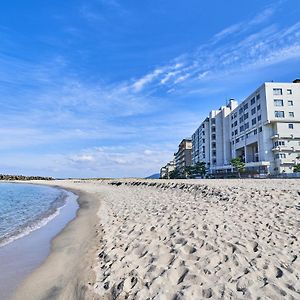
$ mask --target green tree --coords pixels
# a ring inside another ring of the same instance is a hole
[[[180,178],[180,174],[178,170],[179,169],[176,169],[172,171],[169,173],[169,178],[172,179],[179,179]]]
[[[239,178],[241,178],[241,171],[242,173],[245,169],[245,164],[241,159],[240,157],[236,157],[238,158],[233,158],[231,161],[231,165],[237,170]]]
[[[184,177],[187,178],[192,177],[194,173],[195,169],[195,167],[193,166],[186,166],[184,170]]]
[[[205,162],[201,161],[202,162],[197,162],[195,166],[195,173],[196,175],[200,175],[201,177],[205,177],[206,173],[207,173],[206,164]]]
[[[300,163],[299,163],[295,165],[293,171],[296,172],[300,172]]]

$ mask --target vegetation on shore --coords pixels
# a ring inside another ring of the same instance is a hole
[[[0,180],[18,180],[26,181],[29,180],[54,180],[54,178],[52,177],[33,176],[15,175],[8,175],[0,174]]]

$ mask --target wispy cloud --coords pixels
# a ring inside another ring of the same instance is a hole
[[[126,146],[99,147],[83,150],[80,154],[70,157],[66,156],[64,164],[66,166],[77,169],[79,165],[83,165],[88,168],[93,172],[100,174],[104,172],[110,176],[118,176],[127,172],[128,176],[144,176],[145,172],[149,174],[156,172],[160,167],[170,156],[170,146],[164,145],[158,148],[158,145],[148,145],[147,147],[140,144],[135,143],[134,148]]]
[[[238,72],[242,69],[246,70],[263,68],[281,62],[300,58],[300,52],[298,51],[300,44],[300,24],[296,23],[285,27],[281,27],[276,24],[271,22],[273,16],[278,13],[281,1],[278,3],[266,8],[252,18],[239,23],[233,24],[217,33],[205,44],[202,45],[197,49],[172,60],[169,65],[164,65],[156,71],[147,74],[137,81],[138,85],[138,91],[147,90],[148,87],[153,90],[163,87],[170,93],[177,91],[184,84],[194,82],[195,85],[199,84],[201,81],[223,76],[227,74]],[[171,68],[176,60],[180,62],[180,67],[175,70]],[[226,38],[230,36],[229,40]]]
[[[139,92],[148,84],[150,83],[157,78],[166,71],[162,68],[158,68],[160,69],[156,69],[152,72],[139,79],[132,84],[134,91]]]

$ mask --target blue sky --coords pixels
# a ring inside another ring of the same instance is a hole
[[[265,81],[291,81],[300,76],[300,2],[296,0],[243,1],[233,0],[198,1],[160,0],[89,0],[15,1],[1,2],[0,23],[0,173],[35,175],[48,175],[56,177],[111,177],[144,176],[154,173],[171,158],[182,138],[190,136],[210,110],[225,104],[230,97],[240,101]]]

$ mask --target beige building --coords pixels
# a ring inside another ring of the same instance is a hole
[[[186,138],[181,141],[178,147],[178,151],[174,154],[175,156],[175,162],[176,168],[182,176],[183,175],[185,174],[185,167],[190,166],[191,166],[192,162],[192,141],[190,138]]]
[[[218,173],[231,172],[232,168],[229,161],[233,158],[239,157],[245,162],[246,170],[256,173],[273,174],[292,173],[294,165],[300,162],[300,80],[296,80],[292,83],[284,83],[266,82],[247,97],[243,102],[238,105],[236,101],[231,100],[228,105],[210,113],[193,135],[193,155],[192,160],[194,164],[199,161],[205,161],[210,173]]]

